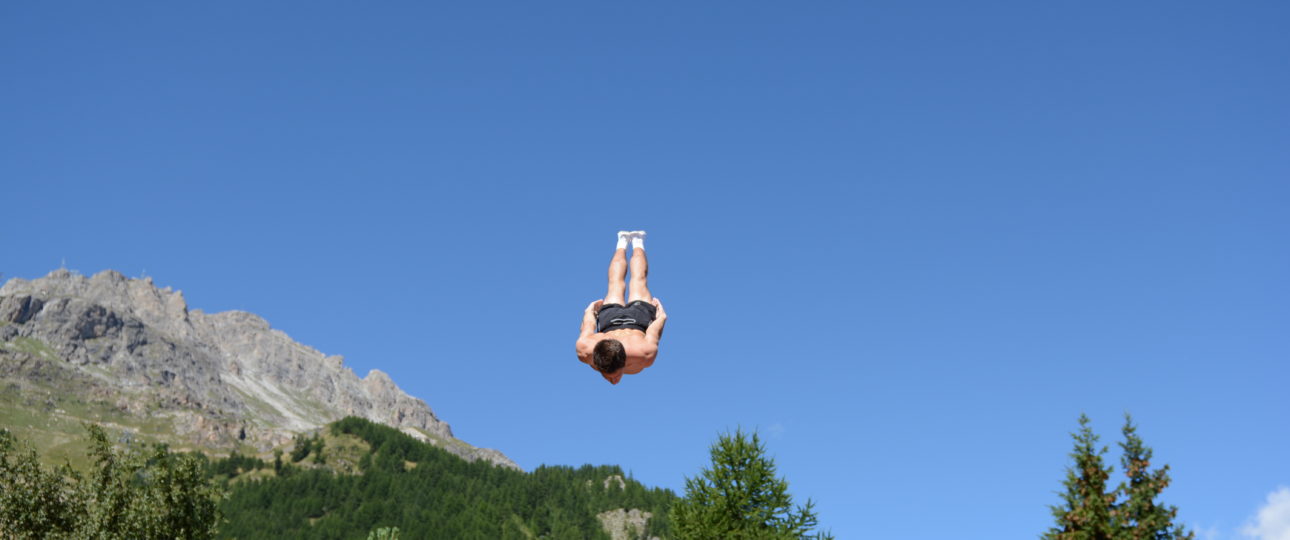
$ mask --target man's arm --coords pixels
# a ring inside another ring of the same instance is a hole
[[[654,298],[650,301],[656,308],[656,313],[654,319],[647,328],[645,333],[648,340],[652,343],[656,345],[660,342],[667,316],[666,312],[662,304],[658,298]]]
[[[594,334],[596,329],[596,317],[600,308],[603,304],[603,300],[598,299],[590,303],[584,312],[584,316],[581,325],[579,339],[587,338]]]
[[[595,342],[591,337],[595,332],[596,328],[596,316],[604,300],[597,300],[590,303],[584,312],[584,316],[581,324],[579,337],[576,343],[575,349],[580,361],[590,364]]]

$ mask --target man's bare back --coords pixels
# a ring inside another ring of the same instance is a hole
[[[654,363],[667,315],[660,301],[652,297],[647,286],[648,265],[643,246],[644,231],[620,231],[618,244],[609,267],[609,290],[604,299],[591,302],[585,310],[576,347],[578,359],[597,370],[610,384],[617,384],[624,374],[636,374]],[[630,240],[633,248],[631,263],[632,278],[629,292],[626,283],[627,262],[626,245]]]

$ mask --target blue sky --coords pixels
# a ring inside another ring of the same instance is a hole
[[[199,6],[159,3],[11,3],[0,6],[0,245],[3,276],[36,278],[64,264],[87,275],[109,268],[183,290],[192,309],[252,311],[304,344],[340,356],[361,375],[377,367],[433,408],[465,441],[500,449],[529,470],[541,464],[617,463],[648,484],[676,489],[708,463],[707,447],[724,429],[759,428],[798,500],[815,499],[823,525],[844,538],[1032,538],[1048,527],[1081,411],[1113,448],[1126,411],[1175,478],[1164,499],[1207,538],[1234,538],[1290,479],[1290,331],[1290,99],[1290,9],[1284,3],[776,2],[632,4],[580,3],[225,3]],[[647,229],[652,288],[671,316],[656,366],[611,387],[572,354],[582,308],[605,291],[605,269],[618,229]]]

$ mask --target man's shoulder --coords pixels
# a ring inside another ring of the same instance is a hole
[[[600,340],[604,338],[604,334],[592,334],[587,336],[579,337],[576,342],[576,347],[580,352],[585,349],[589,352]]]
[[[657,345],[642,343],[639,347],[629,347],[627,353],[627,362],[625,368],[625,372],[631,374],[635,374],[652,365],[657,355]]]
[[[651,358],[657,353],[658,347],[657,343],[643,337],[639,339],[634,339],[629,342],[624,342],[624,346],[629,356],[634,356],[647,358]]]

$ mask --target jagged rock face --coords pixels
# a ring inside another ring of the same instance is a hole
[[[654,514],[637,509],[627,509],[621,508],[600,513],[597,517],[601,523],[603,528],[610,536],[612,540],[661,540],[656,536],[646,536],[647,524]]]
[[[296,434],[351,415],[392,426],[470,459],[484,459],[505,466],[519,468],[499,452],[454,442],[449,424],[439,420],[423,401],[403,393],[386,374],[375,369],[361,380],[336,356],[328,356],[295,341],[254,314],[235,311],[208,314],[188,308],[181,292],[155,287],[150,279],[129,279],[114,271],[105,271],[88,278],[62,269],[37,280],[12,279],[0,288],[0,342],[27,337],[45,343],[71,371],[88,396],[107,401],[138,414],[162,414],[173,418],[175,430],[195,444],[213,447],[243,442],[265,449],[288,442]],[[32,377],[46,359],[0,352],[0,377]]]

